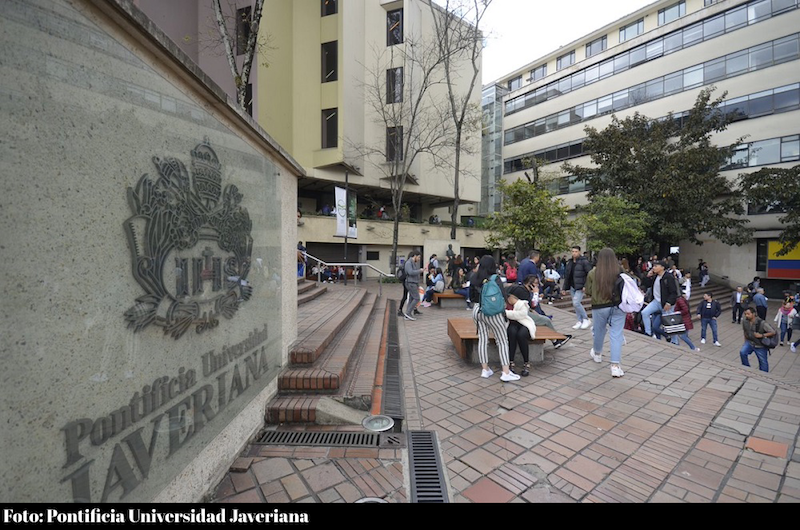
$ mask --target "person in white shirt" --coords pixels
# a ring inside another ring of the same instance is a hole
[[[684,282],[682,286],[683,292],[683,296],[688,302],[691,294],[691,273],[687,271],[684,275]]]
[[[551,266],[549,266],[544,272],[545,283],[544,284],[544,295],[548,300],[548,304],[551,304],[554,297],[554,293],[560,292],[559,282],[561,278],[560,274]]]

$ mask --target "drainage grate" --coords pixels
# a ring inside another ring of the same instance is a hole
[[[449,503],[448,497],[438,450],[438,445],[433,431],[409,431],[409,456],[411,476],[411,502],[418,503]]]
[[[350,447],[379,447],[381,439],[379,433],[327,432],[298,432],[276,431],[266,431],[255,444],[274,445],[307,446]]]
[[[383,398],[383,414],[387,415],[395,419],[397,424],[402,424],[398,420],[403,420],[403,395],[400,368],[400,361],[399,338],[397,323],[396,318],[390,318],[387,333],[387,349],[385,363]],[[390,315],[394,315],[396,310],[394,301],[389,301],[389,307]]]

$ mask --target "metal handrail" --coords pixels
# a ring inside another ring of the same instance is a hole
[[[353,280],[355,285],[359,284],[355,270],[356,267],[366,267],[373,270],[379,274],[379,297],[382,296],[382,277],[395,277],[395,275],[383,272],[372,265],[367,263],[328,263],[304,251],[303,254],[306,259],[310,258],[318,263],[317,284],[321,283],[321,265],[329,266],[341,266],[345,268],[345,286],[347,282],[347,268],[350,267],[354,269],[354,276]]]

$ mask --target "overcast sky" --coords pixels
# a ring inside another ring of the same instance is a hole
[[[536,59],[574,41],[583,36],[623,17],[655,1],[653,0],[493,0],[481,24],[481,29],[487,37],[487,44],[483,54],[483,84],[487,84]]]

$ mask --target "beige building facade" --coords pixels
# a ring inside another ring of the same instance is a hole
[[[585,166],[592,164],[583,150],[584,126],[601,130],[610,124],[612,113],[621,118],[637,112],[653,118],[690,111],[700,89],[714,84],[717,96],[727,91],[726,110],[738,114],[735,122],[713,138],[721,146],[746,137],[730,164],[722,173],[733,181],[740,173],[758,170],[762,167],[792,167],[800,161],[800,48],[799,43],[800,13],[796,0],[760,0],[756,1],[660,0],[593,32],[505,76],[493,83],[510,91],[503,99],[502,137],[503,179],[516,179],[524,177],[524,159],[533,157],[547,161],[546,171],[560,172],[562,162]],[[756,275],[769,279],[769,263],[774,264],[768,243],[780,234],[779,214],[762,212],[751,208],[746,216],[756,231],[752,242],[741,247],[730,247],[707,235],[702,246],[683,241],[672,243],[680,248],[680,266],[693,269],[700,258],[708,262],[713,277],[735,283],[747,283]],[[563,175],[548,184],[571,207],[587,202],[584,184]],[[775,278],[783,286],[787,278]]]

